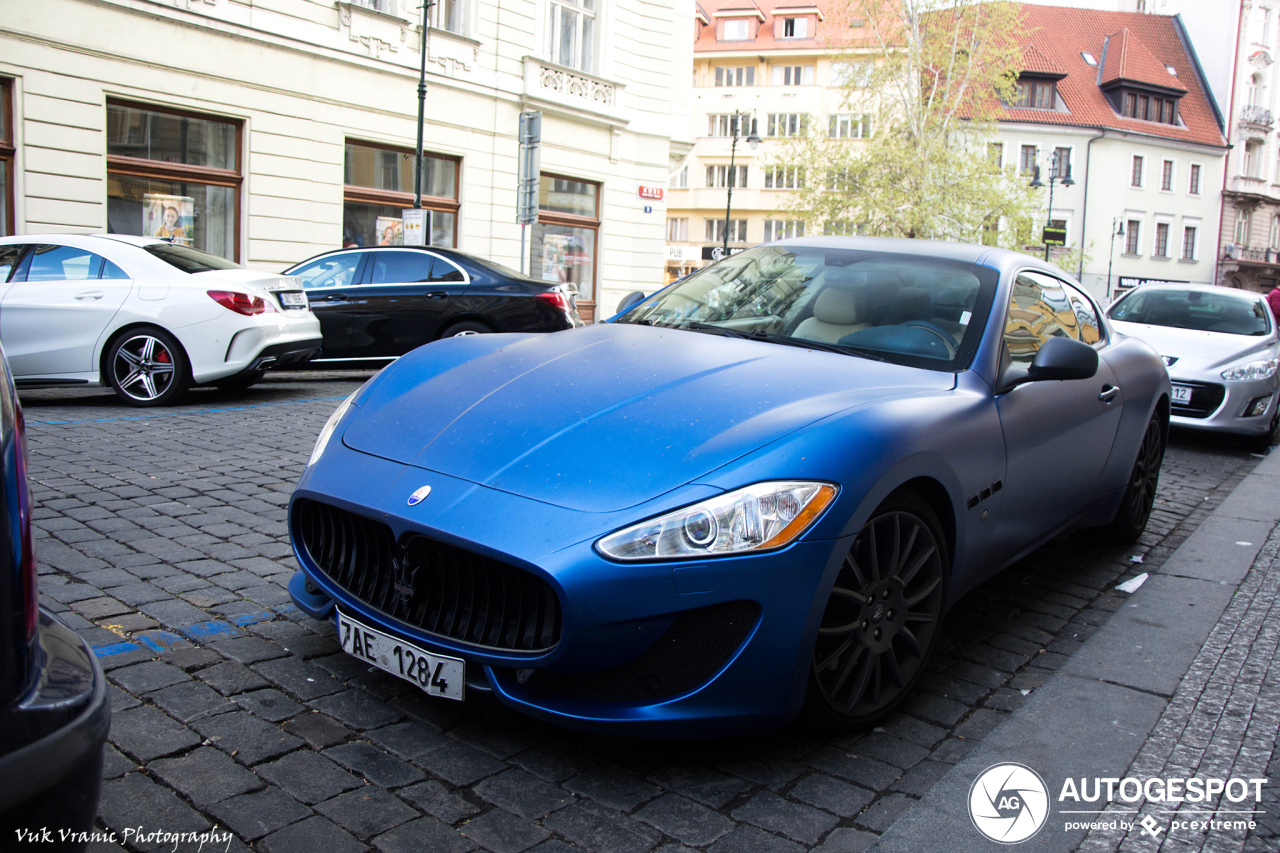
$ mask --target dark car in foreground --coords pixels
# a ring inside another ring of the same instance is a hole
[[[289,505],[290,531],[301,568],[289,585],[295,603],[314,617],[336,617],[343,649],[444,699],[486,692],[512,708],[568,727],[657,736],[719,735],[784,726],[802,713],[824,727],[866,726],[884,717],[909,695],[933,650],[946,609],[986,578],[1071,526],[1100,526],[1120,541],[1137,540],[1150,516],[1168,427],[1170,387],[1163,363],[1149,345],[1113,332],[1096,303],[1056,268],[1020,254],[980,246],[855,238],[818,238],[778,242],[739,253],[659,292],[604,323],[551,336],[493,335],[448,340],[416,351],[378,374],[339,407],[322,431]]]
[[[444,337],[496,332],[547,332],[565,330],[582,324],[576,309],[576,292],[571,286],[535,280],[503,266],[460,251],[435,247],[386,246],[328,252],[300,263],[284,273],[301,279],[312,312],[319,318],[323,339],[323,351],[312,359],[308,367],[380,367],[422,345]]]
[[[102,771],[103,745],[109,728],[110,712],[102,669],[92,651],[81,638],[49,612],[38,606],[36,564],[26,472],[22,414],[6,362],[0,380],[0,516],[5,522],[0,528],[0,838],[6,839],[7,849],[80,850],[85,844],[73,834],[91,831],[96,817]],[[18,830],[34,831],[39,839],[42,827],[52,832],[50,842],[22,844]]]

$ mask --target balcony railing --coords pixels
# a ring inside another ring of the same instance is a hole
[[[624,84],[544,61],[527,55],[524,59],[524,92],[526,97],[589,113],[593,113],[616,122],[621,118]]]
[[[1247,105],[1242,108],[1241,117],[1242,122],[1270,127],[1273,123],[1273,117],[1270,110],[1259,106]]]

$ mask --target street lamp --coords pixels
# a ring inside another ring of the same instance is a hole
[[[1049,192],[1048,215],[1046,221],[1046,227],[1051,227],[1052,219],[1053,192],[1055,183],[1060,183],[1066,188],[1075,184],[1071,177],[1070,162],[1066,164],[1065,176],[1059,177],[1059,151],[1055,151],[1051,158],[1049,181]],[[1040,168],[1037,164],[1030,186],[1037,189],[1044,186],[1040,178]],[[1045,261],[1049,261],[1050,247],[1046,239],[1045,244]]]
[[[1117,236],[1123,237],[1125,235],[1123,219],[1113,218],[1113,225],[1112,229],[1108,263],[1108,272],[1106,294],[1109,302],[1111,298],[1112,288],[1112,267],[1114,252],[1114,243]]]
[[[430,8],[435,5],[435,0],[426,0],[422,7],[423,15],[420,39],[420,75],[417,90],[418,103],[417,126],[417,144],[415,158],[415,187],[413,209],[418,210],[422,208],[423,135],[425,104],[427,89],[425,78],[425,71]]]
[[[745,114],[739,110],[735,110],[732,121],[733,134],[731,148],[731,160],[726,181],[728,192],[723,238],[723,257],[729,257],[728,249],[732,194],[735,182],[735,165],[736,145],[740,137],[740,120]],[[758,135],[756,119],[752,117],[750,132],[747,137],[747,141],[753,151],[759,146],[761,139]]]

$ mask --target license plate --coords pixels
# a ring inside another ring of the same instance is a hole
[[[1187,386],[1172,385],[1172,402],[1180,404],[1189,404],[1191,401],[1193,389]]]
[[[465,676],[465,661],[430,653],[361,623],[338,610],[338,628],[342,651],[385,671],[415,684],[428,694],[460,701],[464,698]]]
[[[287,308],[290,307],[307,307],[307,301],[304,291],[283,291],[277,293],[282,305]]]

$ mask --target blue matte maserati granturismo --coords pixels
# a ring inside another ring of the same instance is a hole
[[[546,335],[498,334],[447,339],[417,349],[378,374],[341,405],[325,425],[290,503],[290,530],[301,569],[289,583],[295,604],[317,618],[335,618],[343,650],[445,699],[481,692],[534,717],[581,729],[650,736],[722,735],[782,727],[801,714],[824,728],[869,725],[887,715],[910,693],[932,652],[947,608],[973,586],[1070,526],[1099,526],[1121,541],[1139,537],[1151,511],[1169,423],[1170,383],[1162,360],[1146,343],[1116,334],[1094,300],[1056,268],[1024,255],[982,246],[855,238],[785,240],[744,251],[674,284],[601,324]]]

